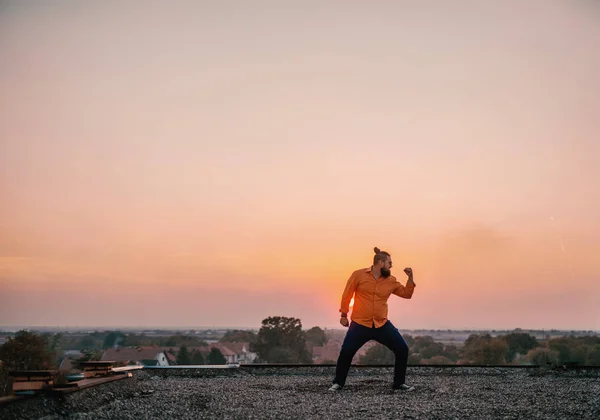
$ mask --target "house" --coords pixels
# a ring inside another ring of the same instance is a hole
[[[144,347],[124,347],[112,348],[105,351],[100,360],[103,361],[113,361],[119,364],[128,365],[164,366],[169,366],[169,362],[164,350],[155,346],[148,346]]]
[[[254,363],[258,355],[254,352],[251,352],[249,343],[245,342],[238,343],[236,342],[229,343],[220,343],[222,344],[233,353],[233,363],[245,364]]]
[[[227,343],[216,342],[208,345],[209,346],[195,347],[189,347],[187,348],[190,354],[196,351],[200,351],[206,362],[208,365],[207,358],[213,348],[217,348],[225,358],[227,364],[254,363],[258,355],[254,352],[250,351],[250,346],[248,342],[235,343],[225,342]],[[173,362],[181,347],[163,347],[162,350],[166,353],[168,358],[173,358]],[[171,354],[172,351],[175,355]]]

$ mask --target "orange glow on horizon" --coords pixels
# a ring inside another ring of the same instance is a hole
[[[405,284],[404,267],[413,267],[417,288],[411,301],[390,297],[389,311],[409,326],[490,327],[519,324],[600,328],[596,295],[600,296],[600,205],[597,182],[600,176],[597,110],[600,32],[594,2],[541,2],[518,8],[506,2],[474,2],[449,8],[418,1],[408,8],[395,1],[378,4],[306,2],[294,9],[275,7],[257,9],[249,2],[239,0],[235,6],[197,2],[146,8],[115,2],[83,2],[75,8],[47,8],[40,2],[4,2],[0,14],[0,323],[99,324],[106,319],[126,325],[150,323],[258,326],[267,315],[288,314],[314,325],[337,327],[340,295],[352,271],[370,266],[375,246],[392,253],[396,279]],[[101,289],[103,299],[79,300]],[[71,299],[74,305],[56,304]],[[220,42],[186,42],[191,39]]]

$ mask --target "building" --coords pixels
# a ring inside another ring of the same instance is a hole
[[[120,365],[134,365],[157,366],[169,366],[169,362],[164,350],[155,346],[148,346],[144,347],[122,347],[112,348],[105,351],[100,360],[103,361],[113,361]]]

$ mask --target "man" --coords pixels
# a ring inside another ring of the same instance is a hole
[[[415,286],[412,269],[407,267],[403,271],[409,276],[405,287],[391,275],[392,262],[390,254],[375,247],[375,254],[371,268],[356,270],[348,280],[341,299],[341,325],[349,328],[346,335],[337,361],[336,372],[330,391],[340,391],[344,386],[352,360],[358,350],[370,340],[374,340],[384,345],[395,353],[395,362],[394,379],[392,389],[397,390],[409,391],[415,388],[405,384],[405,378],[408,356],[408,347],[398,330],[387,318],[388,312],[387,301],[391,294],[408,299],[412,297]],[[355,299],[350,324],[347,317],[350,301],[354,295]]]

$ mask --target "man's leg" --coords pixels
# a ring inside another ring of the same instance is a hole
[[[368,341],[373,338],[372,335],[372,329],[363,326],[357,323],[353,322],[350,325],[341,348],[336,367],[336,374],[333,383],[344,387],[352,360],[359,349]]]
[[[396,327],[388,320],[385,325],[375,330],[375,340],[384,345],[394,352],[395,358],[394,380],[393,387],[398,388],[405,383],[405,380],[409,350],[407,344]]]

